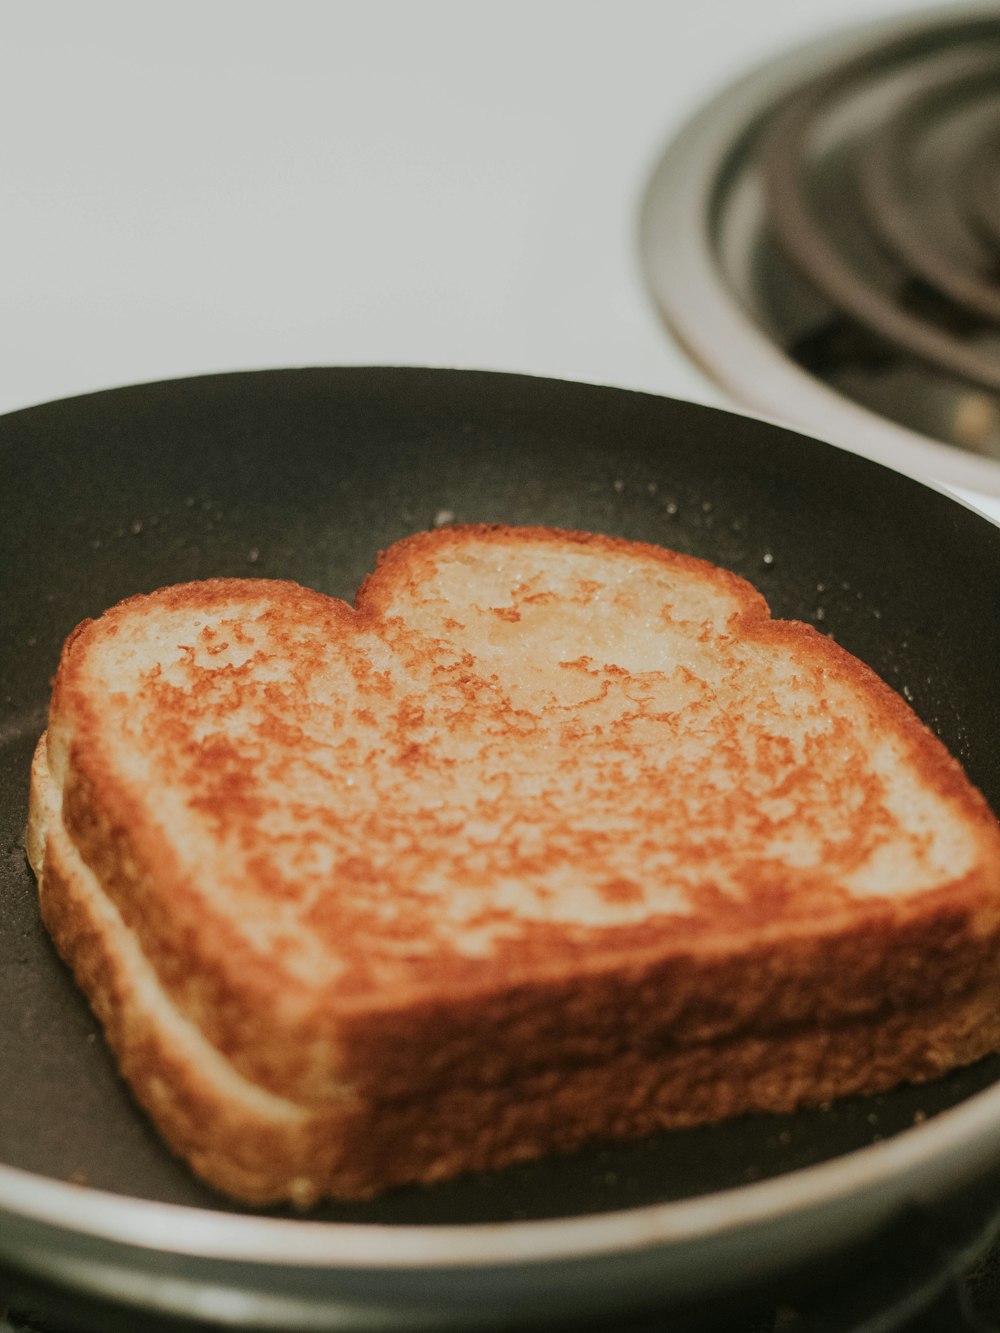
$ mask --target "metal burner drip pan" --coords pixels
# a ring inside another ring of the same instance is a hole
[[[935,476],[948,484],[1000,496],[1000,228],[993,208],[1000,186],[1000,5],[945,9],[872,25],[817,42],[770,63],[716,97],[669,145],[650,181],[641,216],[641,253],[648,285],[669,328],[687,351],[725,390],[756,412],[786,421],[906,472]]]

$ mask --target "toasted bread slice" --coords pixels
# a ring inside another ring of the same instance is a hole
[[[389,549],[353,607],[287,582],[216,580],[129,599],[67,640],[33,771],[28,845],[47,926],[102,1020],[126,1078],[171,1145],[211,1184],[248,1202],[353,1197],[607,1139],[922,1080],[1000,1047],[1000,826],[956,763],[898,696],[855,659],[806,625],[771,620],[765,602],[744,580],[704,562],[638,543],[542,529],[463,527],[416,535]]]

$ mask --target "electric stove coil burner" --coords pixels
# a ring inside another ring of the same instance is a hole
[[[642,244],[647,277],[670,327],[705,369],[750,407],[783,418],[895,465],[1000,495],[1000,6],[890,22],[822,42],[766,66],[715,99],[670,145],[651,182],[643,216]],[[930,440],[961,447],[967,457],[957,460]]]
[[[1000,251],[1000,130],[991,130],[976,147],[968,177],[969,187],[969,221],[974,231],[996,250]]]
[[[1000,250],[974,229],[976,179],[985,178],[977,197],[987,199],[995,188],[995,136],[1000,117],[1000,23],[962,32],[957,50],[943,44],[928,52],[912,40],[895,43],[806,86],[785,103],[761,139],[761,159],[769,222],[788,258],[842,316],[851,317],[883,343],[888,354],[903,353],[992,393],[1000,395]],[[879,91],[892,97],[904,92],[896,106],[879,106],[880,122],[859,126],[824,152],[814,149],[836,118]],[[837,225],[845,208],[864,226],[871,247],[868,253]],[[979,207],[979,216],[989,218],[988,207]],[[835,181],[837,197],[827,197]]]

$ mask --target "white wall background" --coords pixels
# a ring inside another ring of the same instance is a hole
[[[715,90],[762,59],[828,30],[912,7],[887,0],[530,0],[368,0],[180,1],[157,5],[126,1],[5,3],[0,13],[0,411],[110,385],[217,370],[322,363],[409,363],[513,369],[712,397],[670,345],[643,290],[636,254],[636,211],[650,169],[674,129]]]

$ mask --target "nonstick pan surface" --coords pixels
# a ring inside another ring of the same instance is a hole
[[[1000,528],[948,496],[860,457],[756,420],[622,390],[470,371],[361,368],[242,373],[131,387],[32,408],[0,419],[0,820],[0,1071],[0,1265],[105,1301],[247,1327],[429,1327],[568,1315],[708,1297],[862,1241],[906,1211],[951,1196],[1000,1161],[1000,1057],[927,1086],[780,1117],[755,1117],[385,1197],[369,1205],[325,1205],[304,1220],[280,1209],[254,1215],[220,1200],[170,1157],[118,1081],[97,1025],[41,930],[22,846],[30,754],[45,721],[49,681],[67,632],[123,597],[176,581],[220,575],[287,577],[349,599],[381,550],[405,534],[445,521],[544,524],[623,535],[703,556],[752,580],[778,615],[808,620],[867,662],[907,698],[962,762],[995,809],[1000,807],[1000,754],[996,673],[1000,655]]]

